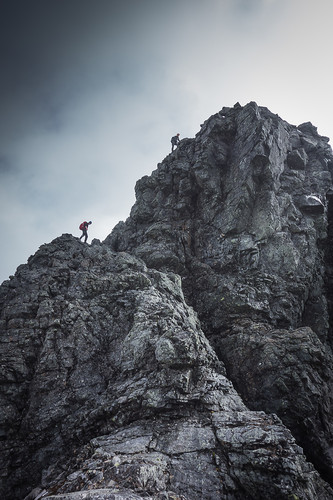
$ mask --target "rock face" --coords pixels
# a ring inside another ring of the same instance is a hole
[[[319,136],[315,127],[308,122],[295,128],[266,109],[251,103],[244,107],[224,108],[205,122],[195,139],[183,140],[177,151],[166,158],[151,175],[140,180],[136,186],[137,200],[127,221],[119,224],[105,241],[112,249],[129,251],[144,259],[148,266],[164,271],[173,271],[181,275],[186,299],[198,313],[205,334],[226,366],[228,375],[249,407],[277,413],[291,430],[306,453],[328,480],[333,478],[332,322],[333,206],[332,182],[333,158],[327,138]]]
[[[151,175],[136,183],[137,200],[127,221],[119,224],[105,241],[86,245],[66,234],[43,246],[0,287],[1,327],[0,459],[1,477],[0,499],[13,500],[57,499],[154,500],[333,499],[332,302],[331,284],[333,280],[331,178],[333,159],[328,143],[309,122],[295,128],[255,103],[226,109],[207,120],[195,138],[183,140]]]

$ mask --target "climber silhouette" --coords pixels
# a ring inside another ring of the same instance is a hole
[[[181,134],[177,133],[177,135],[173,136],[171,139],[172,148],[171,151],[173,151],[175,146],[177,146],[178,145],[180,141],[179,136]]]
[[[87,231],[90,224],[92,224],[92,221],[87,222],[85,221],[80,224],[79,229],[82,230],[82,236],[81,234],[80,239],[81,241],[82,237],[85,237],[84,242],[86,242],[88,237],[88,235]]]

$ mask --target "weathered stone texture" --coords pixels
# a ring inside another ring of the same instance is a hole
[[[213,327],[223,328],[231,324],[236,314],[245,314],[254,319],[264,319],[277,326],[299,327],[313,288],[321,282],[324,271],[318,242],[327,237],[327,195],[332,185],[331,177],[332,153],[326,138],[320,137],[312,126],[293,127],[265,109],[251,103],[243,108],[224,109],[205,122],[195,139],[183,140],[177,151],[166,158],[151,175],[143,178],[136,185],[137,200],[126,223],[120,223],[105,242],[118,250],[128,250],[143,257],[150,267],[168,270],[173,269],[182,275],[187,296],[196,307],[203,321]],[[302,171],[289,165],[292,154],[308,158]],[[326,297],[322,297],[320,308],[323,317],[327,311]],[[321,325],[318,333],[326,339],[328,323]],[[200,279],[200,294],[196,284]]]
[[[0,287],[0,378],[1,498],[12,500],[56,499],[61,500],[197,500],[268,500],[332,500],[333,455],[332,346],[333,219],[331,174],[333,159],[328,139],[320,136],[310,122],[294,127],[253,102],[244,107],[225,108],[205,122],[194,139],[184,139],[176,150],[136,185],[136,202],[127,221],[119,223],[105,242],[86,245],[66,234],[43,246]]]
[[[144,259],[148,266],[165,271],[173,270],[181,275],[186,299],[198,313],[205,333],[228,368],[228,375],[251,407],[275,412],[290,426],[308,455],[328,478],[333,477],[332,377],[332,303],[333,276],[332,183],[333,157],[327,138],[320,136],[311,122],[294,127],[264,108],[250,102],[246,107],[224,108],[205,122],[195,139],[183,140],[177,150],[166,158],[151,175],[143,178],[136,185],[137,200],[127,221],[119,223],[105,241],[112,249],[129,251]],[[271,329],[275,329],[275,353],[272,361],[268,355],[264,371],[252,363],[262,363],[260,351],[272,344]],[[261,338],[257,341],[258,355],[252,359],[252,337],[254,331],[260,331]],[[307,401],[303,412],[299,407],[299,397],[294,398],[293,393],[300,390]],[[241,338],[233,333],[241,320],[247,320],[248,327],[243,329]],[[301,336],[299,327],[309,326],[313,332]],[[274,392],[262,394],[261,387],[274,387]],[[285,379],[282,384],[275,380],[276,374]],[[307,351],[309,360],[303,362]],[[320,352],[320,364],[316,361]],[[265,322],[266,327],[257,326]]]

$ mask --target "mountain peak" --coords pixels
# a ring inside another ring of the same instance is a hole
[[[332,262],[332,180],[333,158],[327,137],[321,137],[310,122],[295,127],[267,109],[251,102],[245,106],[226,107],[206,120],[194,138],[184,138],[151,174],[136,182],[136,201],[127,220],[118,224],[104,242],[95,241],[89,246],[68,233],[43,246],[0,287],[2,376],[1,435],[6,445],[1,452],[5,482],[1,488],[4,498],[33,500],[39,498],[67,500],[77,498],[180,500],[204,499],[281,498],[332,499],[333,402],[332,397]]]

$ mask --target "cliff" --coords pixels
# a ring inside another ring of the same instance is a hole
[[[177,149],[161,162],[151,176],[144,177],[136,184],[136,202],[127,221],[119,223],[105,241],[86,245],[66,234],[43,246],[0,287],[1,327],[1,485],[0,496],[7,499],[152,499],[156,500],[229,499],[333,499],[332,292],[333,267],[332,236],[333,191],[332,186],[333,156],[327,138],[320,136],[311,122],[294,127],[264,108],[252,103],[225,108],[205,122],[194,139],[183,139]]]

